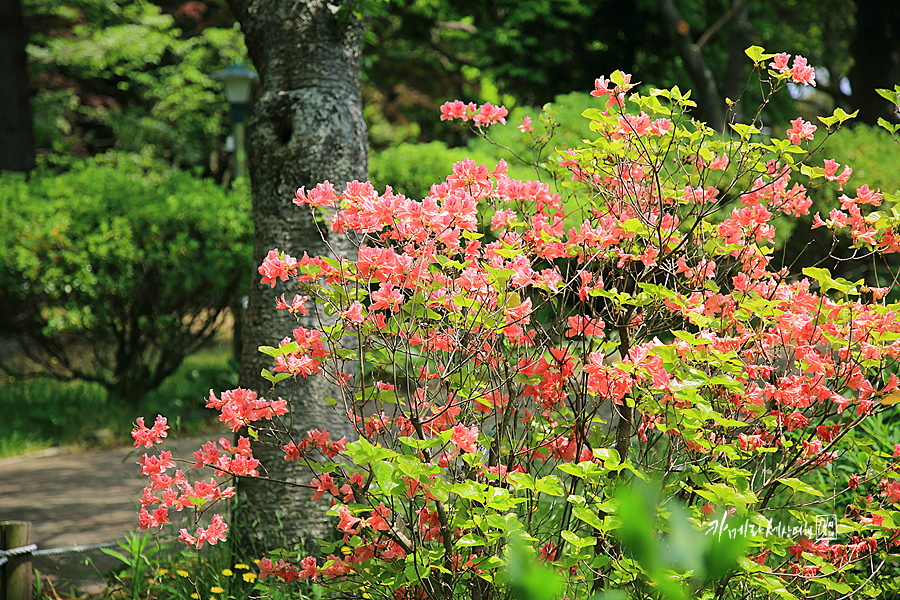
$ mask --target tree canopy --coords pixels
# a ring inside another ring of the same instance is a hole
[[[479,1],[399,0],[382,6],[368,21],[362,74],[364,101],[371,142],[376,150],[401,141],[462,143],[466,137],[436,126],[432,116],[446,99],[539,106],[565,93],[590,89],[596,76],[618,69],[636,74],[646,86],[694,89],[698,118],[721,121],[726,99],[740,97],[749,75],[742,50],[753,43],[808,57],[819,74],[815,93],[808,99],[827,110],[839,105],[849,112],[861,108],[859,120],[873,124],[879,116],[890,118],[890,105],[869,90],[891,86],[898,76],[900,8],[876,1],[786,0],[776,6],[744,0],[640,0],[624,3],[607,0],[503,0]],[[204,173],[222,179],[226,170],[225,137],[230,130],[222,90],[208,75],[234,62],[248,61],[240,30],[223,0],[24,0],[37,146],[44,159],[64,166],[66,155],[90,155],[112,148],[131,150],[152,146],[157,154],[179,166],[200,169]],[[789,98],[770,104],[771,120],[784,120]],[[746,101],[759,100],[750,89]]]

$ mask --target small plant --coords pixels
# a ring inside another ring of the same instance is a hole
[[[160,556],[167,548],[151,536],[141,533],[129,532],[124,540],[117,542],[121,551],[102,547],[100,551],[119,560],[124,564],[124,572],[115,574],[114,578],[129,594],[130,600],[138,600],[146,597],[149,590],[150,581],[148,575],[152,567],[151,556]]]

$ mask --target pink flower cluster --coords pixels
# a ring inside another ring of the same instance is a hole
[[[495,106],[490,103],[486,103],[479,107],[473,103],[464,104],[461,100],[457,100],[452,102],[447,102],[440,107],[442,121],[459,119],[465,122],[471,120],[476,126],[485,127],[498,123],[505,124],[508,113],[507,109],[502,106]]]
[[[329,458],[334,458],[339,453],[345,451],[347,440],[346,435],[336,441],[331,441],[330,434],[324,427],[322,430],[316,429],[309,430],[305,439],[301,440],[299,444],[295,443],[293,440],[283,447],[285,454],[285,460],[292,461],[301,458],[309,449],[316,449]]]
[[[590,94],[595,97],[601,97],[609,96],[606,106],[609,107],[616,106],[620,108],[625,107],[625,93],[632,89],[636,85],[631,83],[631,74],[623,74],[624,81],[621,85],[609,80],[602,76],[595,80],[595,88]]]
[[[276,248],[269,252],[258,270],[262,277],[260,283],[264,285],[269,283],[274,289],[277,280],[286,281],[296,266],[297,262],[294,258],[279,252]]]
[[[294,202],[296,205],[308,204],[313,207],[328,206],[333,206],[336,195],[334,188],[329,182],[324,182],[319,184],[307,195],[304,187],[300,187],[296,192]]]
[[[198,469],[207,466],[215,468],[217,476],[229,475],[248,476],[258,476],[259,461],[252,456],[249,439],[240,435],[237,446],[233,446],[226,438],[220,438],[219,443],[222,449],[221,451],[214,442],[206,442],[202,448],[193,454],[196,463],[194,468]]]
[[[226,535],[228,527],[221,515],[216,514],[212,518],[210,525],[206,528],[198,527],[193,535],[183,528],[180,530],[179,541],[189,546],[194,545],[199,549],[203,546],[204,542],[214,545],[218,542],[226,540]]]
[[[263,558],[259,575],[287,580],[343,577],[363,572],[369,560],[391,561],[418,552],[443,552],[445,571],[478,570],[479,557],[455,552],[479,532],[447,498],[486,510],[516,491],[517,473],[549,472],[564,461],[562,472],[607,466],[601,439],[572,417],[576,406],[607,407],[630,427],[616,451],[626,461],[633,443],[658,442],[698,464],[791,451],[793,469],[812,471],[832,462],[844,424],[823,422],[845,411],[866,417],[900,381],[871,375],[900,357],[900,321],[890,308],[824,292],[827,279],[791,278],[770,266],[775,217],[808,215],[812,202],[796,175],[846,185],[853,170],[826,159],[823,169],[804,168],[756,145],[763,159],[719,139],[674,156],[659,148],[683,149],[683,113],[659,118],[622,111],[631,75],[597,79],[592,95],[608,101],[594,128],[605,141],[563,160],[584,203],[566,203],[544,182],[512,180],[503,161],[493,168],[464,159],[421,200],[408,199],[389,188],[379,194],[369,182],[350,182],[340,195],[329,182],[295,193],[295,205],[336,206],[330,230],[360,239],[356,259],[293,258],[272,250],[259,268],[264,283],[291,282],[303,290],[289,304],[283,294],[277,308],[305,314],[308,298],[342,321],[320,332],[299,328],[281,342],[274,370],[304,376],[321,373],[344,387],[349,422],[361,440],[332,440],[328,430],[309,429],[304,439],[280,438],[285,460],[313,464],[312,499],[331,503],[336,528],[348,545],[345,557],[303,558],[297,567]],[[142,459],[142,472],[152,480],[142,499],[141,523],[152,528],[168,521],[167,509],[202,504],[228,495],[211,481],[188,485],[182,472],[165,475],[175,465],[168,453]],[[889,253],[900,250],[897,234],[870,211],[883,200],[880,192],[861,185],[853,198],[843,194],[826,222],[817,214],[813,223],[835,230],[849,227],[854,243]],[[208,400],[233,431],[287,413],[285,400],[270,401],[238,388]],[[244,437],[235,445],[209,442],[195,454],[196,467],[211,466],[220,474],[255,476],[258,466]],[[391,365],[396,384],[353,378],[341,371],[350,349],[341,340],[350,328],[358,344],[352,351],[406,358],[407,366]],[[505,108],[454,102],[441,106],[442,120],[460,119],[480,127],[505,122]],[[815,85],[815,73],[803,58],[780,54],[771,65],[800,83]],[[792,555],[859,556],[871,543],[861,538],[839,550],[799,542]],[[564,293],[570,303],[560,327],[541,322],[539,310]],[[196,545],[225,539],[224,522],[214,520],[215,527],[182,533],[182,542]],[[786,134],[794,146],[812,139],[817,127],[798,117]],[[136,445],[150,445],[165,435],[165,422],[148,430],[140,420],[135,430]],[[666,342],[645,334],[654,321],[680,324]],[[881,496],[900,503],[900,486],[884,480]],[[543,540],[543,559],[558,560],[563,549]],[[865,297],[881,298],[887,290],[864,288]],[[377,404],[362,412],[359,399]]]
[[[146,428],[143,416],[136,419],[136,428],[132,432],[132,436],[135,441],[133,447],[138,447],[142,445],[148,449],[163,439],[167,437],[169,428],[166,417],[158,415],[152,428]]]
[[[287,401],[281,399],[274,401],[268,401],[264,398],[258,397],[255,392],[239,388],[221,393],[221,398],[216,397],[211,389],[206,407],[221,411],[220,420],[227,425],[235,432],[255,421],[266,419],[270,421],[273,417],[287,414]]]
[[[190,485],[183,470],[176,470],[173,476],[166,471],[176,466],[170,451],[163,451],[157,457],[145,454],[140,458],[141,474],[148,477],[151,485],[144,488],[140,500],[141,506],[138,523],[139,529],[144,530],[169,523],[169,508],[179,512],[186,508],[193,508],[233,497],[235,491],[230,486],[222,490],[213,478],[208,481],[201,480]],[[249,442],[239,443],[238,448],[233,448],[223,439],[223,448],[236,455],[233,459],[222,457],[211,442],[195,455],[200,462],[222,468],[237,466],[249,475],[255,474],[254,468],[257,463],[250,455]],[[214,544],[225,539],[227,526],[221,516],[215,515],[207,528],[198,527],[194,536],[182,529],[179,539],[183,542],[200,548],[204,542]],[[142,419],[138,419],[134,432],[138,433],[137,440],[143,427]]]
[[[788,137],[791,143],[795,145],[800,145],[802,140],[813,140],[817,127],[809,122],[803,120],[803,119],[799,117],[790,122],[792,126],[787,132]]]
[[[816,85],[814,68],[808,65],[806,58],[798,55],[794,58],[793,65],[788,68],[788,63],[790,59],[790,54],[784,53],[774,55],[773,62],[769,65],[780,73],[791,72],[792,80],[795,83],[814,86]]]

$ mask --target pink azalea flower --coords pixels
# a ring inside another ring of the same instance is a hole
[[[274,288],[277,280],[286,281],[294,270],[297,260],[285,254],[283,259],[280,258],[277,248],[269,251],[258,271],[262,276],[260,284],[270,284]]]
[[[489,126],[498,122],[502,124],[506,123],[505,117],[507,116],[508,112],[506,108],[502,106],[494,106],[490,103],[485,103],[479,110],[477,114],[473,117],[473,121],[478,125]]]
[[[142,417],[137,418],[135,427],[132,432],[132,436],[135,441],[133,447],[138,447],[142,445],[149,449],[156,443],[167,437],[169,428],[167,424],[167,419],[161,415],[157,417],[153,427],[148,429],[145,425],[144,418]]]
[[[650,133],[656,136],[662,136],[666,134],[673,126],[671,120],[666,118],[655,119],[651,124]]]
[[[304,305],[310,298],[306,296],[295,295],[290,304],[286,302],[284,293],[282,294],[280,299],[276,303],[276,309],[285,309],[294,314],[298,312],[304,315],[309,315],[308,311]]]
[[[532,120],[530,116],[525,116],[521,125],[518,126],[519,131],[522,133],[533,132]]]
[[[446,102],[440,107],[441,115],[440,120],[443,121],[447,120],[462,119],[464,122],[468,120],[477,108],[475,104],[471,103],[467,105],[459,100],[456,100],[452,102]]]
[[[792,144],[799,145],[803,139],[812,140],[817,127],[809,122],[803,120],[802,118],[798,117],[797,119],[790,121],[792,128],[787,131],[787,134]]]
[[[463,424],[459,424],[453,427],[453,433],[451,440],[459,449],[471,453],[476,451],[476,444],[479,432],[477,427],[466,428]]]
[[[340,313],[341,318],[347,319],[353,323],[356,324],[362,323],[365,319],[365,315],[363,313],[363,305],[358,301],[354,301],[354,303],[346,310]]]
[[[312,207],[327,206],[333,206],[336,198],[335,190],[330,182],[324,181],[318,185],[306,195],[304,187],[300,187],[295,194],[294,203],[298,205],[308,204]]]
[[[302,579],[311,578],[312,580],[316,580],[318,573],[315,557],[305,557],[300,562],[300,578]]]
[[[781,73],[783,73],[789,70],[788,63],[790,58],[790,54],[784,53],[780,53],[773,56],[773,61],[770,66]]]
[[[206,530],[206,540],[209,544],[214,545],[220,541],[226,541],[226,534],[228,527],[221,515],[214,515],[210,525]]]
[[[801,56],[796,56],[791,70],[793,83],[816,86],[815,75],[815,71],[813,67],[807,65],[807,60]]]

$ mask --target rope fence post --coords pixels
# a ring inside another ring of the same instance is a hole
[[[32,600],[32,556],[30,552],[7,556],[8,560],[0,568],[0,599],[5,600]],[[0,550],[7,550],[31,545],[31,523],[24,521],[6,521],[0,523]]]

